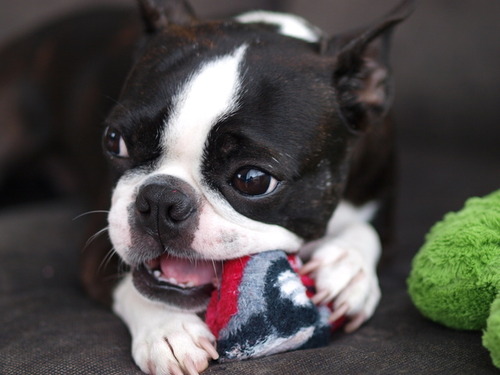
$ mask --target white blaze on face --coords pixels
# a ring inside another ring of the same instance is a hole
[[[201,163],[206,142],[210,131],[217,122],[234,111],[237,107],[241,83],[240,68],[247,46],[243,45],[230,54],[216,59],[202,65],[198,71],[194,73],[174,99],[173,111],[166,124],[166,130],[164,137],[165,152],[161,167],[158,172],[171,174],[169,168],[174,173],[180,173],[184,175],[178,177],[187,179],[191,183],[201,182]],[[186,176],[186,173],[195,175]]]
[[[109,216],[109,233],[116,251],[127,261],[127,253],[131,244],[131,230],[127,208],[135,201],[135,195],[142,183],[148,178],[154,175],[166,175],[176,177],[190,184],[199,196],[199,224],[191,245],[194,250],[206,258],[213,259],[226,259],[268,250],[281,249],[290,251],[297,250],[302,242],[300,238],[284,228],[255,221],[240,214],[217,192],[212,190],[203,182],[202,165],[207,140],[211,130],[220,120],[228,116],[236,110],[241,89],[241,64],[248,46],[243,45],[230,54],[216,58],[203,64],[187,80],[174,98],[172,113],[165,122],[165,131],[163,139],[163,154],[155,171],[149,174],[132,173],[120,180],[114,192],[112,206]]]

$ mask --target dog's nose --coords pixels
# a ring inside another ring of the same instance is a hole
[[[190,185],[180,179],[170,176],[157,176],[144,184],[140,189],[136,198],[135,204],[139,219],[144,226],[155,235],[160,235],[170,233],[181,228],[190,222],[196,211],[196,196]]]

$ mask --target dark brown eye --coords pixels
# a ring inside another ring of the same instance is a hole
[[[252,196],[256,196],[268,194],[274,191],[278,185],[278,181],[271,175],[261,170],[251,167],[243,167],[234,175],[231,181],[232,186],[241,193]]]
[[[122,135],[117,129],[112,127],[108,126],[105,131],[103,141],[103,145],[106,151],[112,155],[119,158],[128,158],[129,156],[127,147]]]

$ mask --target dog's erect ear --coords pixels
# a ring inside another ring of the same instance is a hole
[[[355,131],[363,131],[372,123],[383,118],[391,105],[391,97],[390,70],[388,60],[390,34],[395,26],[411,14],[414,8],[414,0],[405,0],[386,16],[371,26],[352,32],[336,36],[325,43],[323,49],[323,53],[335,56],[335,62],[333,78],[333,84],[337,94],[338,110],[348,126]]]
[[[196,18],[193,10],[186,0],[138,0],[141,13],[145,24],[146,32],[153,33],[163,29],[172,24],[176,24],[180,25],[192,23]]]

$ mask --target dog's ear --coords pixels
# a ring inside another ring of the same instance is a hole
[[[161,30],[172,24],[176,24],[180,25],[192,23],[196,20],[195,13],[189,4],[184,0],[138,0],[140,10],[145,26],[146,32],[153,33]]]
[[[411,14],[414,8],[414,0],[404,0],[393,11],[371,26],[360,30],[336,36],[324,43],[322,52],[334,56],[335,60],[333,79],[333,84],[337,95],[338,109],[340,115],[352,131],[365,131],[369,125],[383,118],[391,105],[391,96],[390,69],[388,61],[389,41],[393,28]]]

